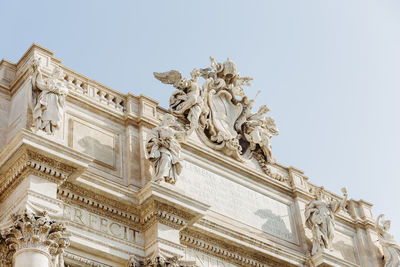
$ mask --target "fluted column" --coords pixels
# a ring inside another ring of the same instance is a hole
[[[50,219],[46,212],[39,212],[36,214],[26,211],[21,213],[12,215],[13,225],[6,229],[2,230],[1,234],[0,245],[2,259],[0,261],[4,266],[23,267],[53,267],[56,257],[62,253],[64,248],[69,245],[69,239],[63,224]]]

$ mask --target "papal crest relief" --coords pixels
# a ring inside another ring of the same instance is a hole
[[[191,72],[191,79],[183,78],[180,72],[173,70],[161,73],[154,73],[155,78],[166,84],[172,84],[177,90],[171,95],[169,103],[171,113],[184,120],[184,129],[188,135],[195,131],[202,141],[208,146],[242,162],[253,157],[257,159],[262,168],[267,174],[271,174],[268,164],[276,163],[271,150],[271,137],[279,134],[273,118],[264,116],[269,110],[266,105],[261,106],[257,113],[252,113],[253,101],[244,94],[243,86],[249,86],[252,78],[246,77],[241,77],[237,71],[235,63],[228,59],[223,63],[217,63],[211,56],[211,68],[195,69]],[[203,85],[200,85],[199,78],[204,78]]]

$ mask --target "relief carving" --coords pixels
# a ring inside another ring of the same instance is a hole
[[[176,256],[168,257],[164,255],[161,252],[157,251],[153,253],[153,255],[146,259],[143,265],[141,266],[146,267],[181,267],[181,265],[179,263],[179,258]]]
[[[381,218],[383,218],[383,214],[378,216],[376,222],[376,226],[378,234],[380,244],[382,248],[381,254],[384,254],[382,258],[384,263],[384,267],[396,267],[400,266],[400,247],[395,240],[393,236],[389,233],[391,221],[389,220],[384,220],[380,222]]]
[[[149,135],[146,144],[147,157],[151,163],[153,171],[153,175],[152,180],[157,182],[163,180],[174,185],[182,170],[181,151],[181,147],[179,142],[184,140],[185,132],[181,129],[181,125],[177,122],[174,116],[170,114],[166,114],[162,119],[161,124],[153,129]]]
[[[342,188],[342,193],[344,194],[344,198],[340,201],[323,201],[323,188],[317,188],[316,193],[316,200],[312,200],[311,202],[306,205],[305,212],[306,226],[312,230],[312,234],[313,236],[312,240],[313,244],[312,248],[311,255],[314,255],[320,252],[324,249],[332,250],[332,241],[334,237],[335,229],[335,216],[347,202],[347,192],[345,188]]]
[[[272,136],[278,135],[278,130],[273,118],[264,116],[269,110],[266,105],[261,106],[257,113],[253,114],[251,111],[255,100],[250,100],[244,93],[243,86],[249,86],[252,78],[240,76],[236,69],[235,63],[228,59],[223,63],[217,63],[211,56],[211,68],[195,69],[191,72],[191,79],[182,78],[182,74],[175,70],[162,73],[154,73],[155,78],[164,83],[173,85],[177,89],[170,98],[170,109],[172,113],[185,121],[184,127],[188,135],[195,131],[203,142],[208,146],[240,161],[244,161],[254,157],[260,164],[265,173],[278,180],[284,180],[280,175],[273,172],[267,165],[274,164],[277,160],[272,156],[271,141]],[[199,83],[199,76],[205,80],[202,87]]]
[[[32,76],[31,80],[33,97],[33,119],[32,130],[36,132],[38,131],[42,131],[50,135],[54,135],[56,131],[60,128],[64,112],[65,102],[65,98],[68,93],[68,89],[65,84],[63,72],[60,67],[55,67],[50,77],[44,79],[40,59],[34,58],[32,66]]]
[[[69,246],[69,237],[63,224],[52,220],[48,216],[46,211],[35,214],[25,211],[20,214],[15,214],[11,215],[14,224],[8,228],[1,231],[0,242],[0,250],[2,258],[0,260],[3,265],[11,264],[13,256],[18,250],[25,248],[35,248],[50,254],[52,256],[52,260],[55,261],[57,257],[63,253],[64,249]]]

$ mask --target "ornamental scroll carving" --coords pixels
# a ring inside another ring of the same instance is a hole
[[[1,266],[11,266],[13,257],[14,254],[21,249],[26,248],[35,248],[47,253],[51,256],[53,261],[55,261],[57,256],[61,255],[65,248],[69,246],[69,237],[63,224],[50,219],[45,211],[35,214],[25,211],[20,214],[15,214],[11,215],[14,224],[8,228],[1,231],[0,240],[0,260]]]
[[[279,133],[273,117],[264,117],[269,110],[266,105],[261,106],[257,113],[252,113],[254,101],[246,96],[243,89],[244,86],[249,86],[252,78],[240,76],[236,69],[235,63],[228,59],[223,63],[217,63],[211,56],[211,68],[195,69],[191,72],[191,79],[183,78],[180,72],[173,70],[162,73],[154,73],[155,77],[163,83],[173,85],[177,90],[171,95],[169,103],[171,113],[185,121],[184,128],[189,136],[195,130],[201,140],[208,146],[240,161],[244,161],[254,157],[259,163],[264,171],[270,175],[272,170],[267,166],[276,162],[272,154],[271,143],[271,138]],[[203,85],[199,84],[199,77],[204,79]]]
[[[391,221],[389,220],[383,220],[380,222],[384,215],[382,214],[377,217],[376,223],[376,227],[378,234],[380,244],[382,248],[381,254],[384,256],[382,258],[384,263],[384,267],[396,267],[400,266],[400,247],[395,240],[393,236],[389,233]]]
[[[342,193],[344,194],[344,198],[340,201],[325,201],[323,198],[323,188],[317,188],[316,193],[316,200],[312,200],[311,202],[306,205],[305,212],[306,225],[312,232],[313,237],[312,238],[313,245],[312,248],[311,255],[314,255],[320,252],[324,249],[332,250],[332,241],[334,237],[335,229],[335,216],[347,202],[347,192],[345,188],[342,188]]]
[[[50,135],[54,135],[56,131],[60,128],[64,112],[65,102],[65,98],[68,93],[68,89],[65,84],[63,70],[59,67],[55,67],[52,74],[48,78],[44,78],[43,72],[40,60],[41,59],[35,58],[31,67],[32,71],[32,76],[31,80],[33,100],[33,119],[32,128],[35,132],[42,131]]]

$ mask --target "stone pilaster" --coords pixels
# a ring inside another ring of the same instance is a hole
[[[209,206],[200,202],[194,200],[180,192],[173,185],[163,182],[159,184],[150,181],[147,186],[143,188],[139,194],[141,201],[141,208],[142,212],[141,216],[144,224],[144,231],[145,245],[144,249],[145,259],[145,266],[154,267],[163,266],[173,267],[178,266],[179,259],[184,256],[185,246],[180,243],[180,231],[190,225],[199,220],[209,208]]]
[[[2,254],[1,263],[5,266],[24,267],[22,266],[41,267],[45,267],[52,266],[57,256],[63,253],[64,248],[69,247],[69,237],[63,224],[50,219],[46,212],[39,212],[36,214],[26,211],[21,213],[10,215],[13,221],[11,226],[1,231],[0,245]]]

